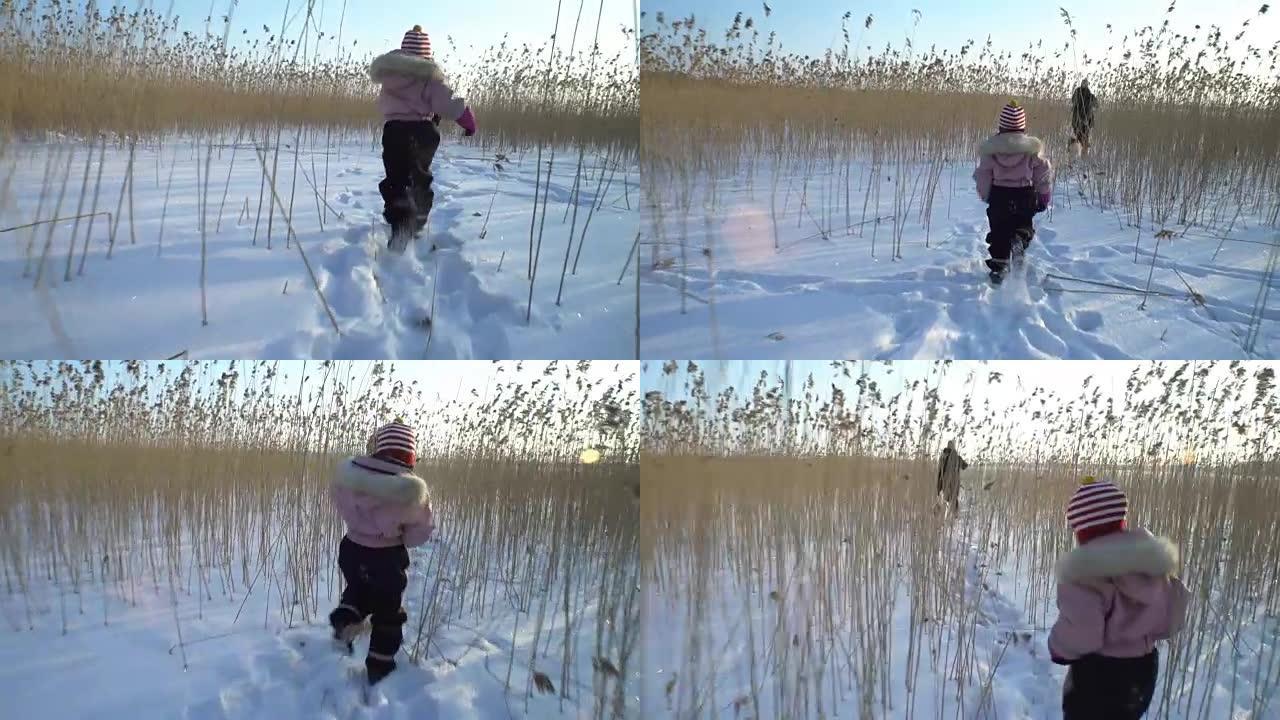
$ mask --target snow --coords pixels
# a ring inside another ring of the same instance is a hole
[[[107,589],[89,583],[78,595],[52,582],[35,587],[27,597],[7,592],[0,603],[0,685],[5,697],[5,717],[164,720],[406,719],[494,720],[595,717],[590,656],[596,640],[595,602],[572,615],[575,675],[567,699],[534,692],[526,700],[536,612],[515,613],[505,602],[494,603],[494,613],[452,602],[453,585],[446,579],[438,584],[431,555],[445,553],[454,539],[447,537],[411,551],[410,584],[403,601],[410,618],[396,671],[365,695],[363,659],[369,643],[367,631],[356,643],[354,656],[336,650],[325,619],[340,590],[340,579],[320,582],[320,613],[307,621],[296,603],[285,616],[278,596],[284,575],[284,551],[276,553],[276,586],[266,572],[246,595],[242,588],[228,589],[214,568],[205,568],[209,596],[179,581],[175,596],[184,646],[180,649],[167,580],[153,587],[149,577],[138,587],[136,607],[131,592],[110,580]],[[418,619],[433,597],[445,621],[418,664],[406,657],[414,644]],[[564,620],[557,610],[543,622],[540,655],[559,690],[558,663]],[[61,606],[66,602],[68,631],[62,633]],[[28,628],[25,603],[31,600],[33,624]],[[460,570],[446,561],[447,572],[456,579]],[[510,693],[504,691],[510,661]],[[482,562],[470,569],[486,571]]]
[[[433,164],[436,200],[427,233],[400,257],[388,251],[377,184],[382,178],[381,148],[367,140],[352,139],[299,152],[295,179],[293,148],[281,148],[277,172],[280,203],[293,206],[293,241],[278,210],[268,233],[267,209],[272,199],[252,143],[216,143],[208,171],[207,324],[203,324],[199,178],[204,178],[204,153],[189,140],[137,147],[132,232],[127,197],[111,254],[106,215],[95,218],[84,275],[78,247],[66,282],[67,246],[82,243],[90,221],[58,223],[50,239],[47,224],[0,234],[1,355],[9,357],[169,357],[185,352],[189,358],[501,359],[505,358],[620,359],[635,356],[635,283],[620,279],[634,240],[639,215],[635,168],[590,151],[585,154],[576,211],[573,206],[578,149],[558,148],[548,186],[546,149],[539,196],[548,197],[531,314],[528,320],[530,226],[535,194],[537,150],[498,156],[447,136]],[[51,159],[58,178],[66,164],[70,143],[24,143],[0,163],[0,229],[53,218],[62,182],[43,182]],[[89,147],[75,143],[59,218],[90,212],[98,161],[95,147],[85,199],[79,198]],[[128,147],[107,146],[98,209],[115,214],[128,164]],[[320,301],[299,249],[305,254],[334,316],[332,323]],[[561,304],[555,303],[571,231],[573,239]],[[51,238],[42,284],[36,289],[34,267]]]
[[[776,181],[765,163],[710,182],[704,177],[694,182],[686,213],[675,200],[684,191],[672,186],[671,198],[647,199],[640,308],[643,357],[925,359],[1219,359],[1275,356],[1280,350],[1280,309],[1272,291],[1280,282],[1265,270],[1280,234],[1245,209],[1237,216],[1228,195],[1212,225],[1170,225],[1175,237],[1161,240],[1156,254],[1155,228],[1145,216],[1141,235],[1127,216],[1081,195],[1084,168],[1065,169],[1055,188],[1054,209],[1039,216],[1025,269],[994,289],[986,278],[986,208],[973,191],[969,167],[956,163],[941,169],[931,208],[922,211],[924,167],[907,167],[899,199],[897,171],[885,171],[863,210],[870,163],[850,167],[850,201],[837,170],[801,176],[782,171]],[[1251,328],[1259,300],[1269,301],[1258,328]],[[1152,295],[1143,300],[1150,272]]]
[[[764,718],[899,717],[1024,718],[1061,719],[1061,691],[1067,668],[1052,663],[1047,652],[1047,633],[1056,615],[1046,568],[1034,573],[1021,548],[1007,547],[1005,529],[996,521],[988,532],[989,509],[966,510],[964,496],[961,514],[939,536],[911,527],[885,538],[878,547],[855,548],[846,542],[840,550],[795,552],[796,542],[762,536],[763,556],[730,558],[715,541],[709,557],[720,569],[706,578],[689,576],[686,565],[671,582],[646,582],[642,649],[645,667],[641,703],[643,716]],[[1148,716],[1178,720],[1203,717],[1255,720],[1274,716],[1280,700],[1276,668],[1265,665],[1280,643],[1280,619],[1266,613],[1260,603],[1256,614],[1240,623],[1196,608],[1178,639],[1178,669],[1169,676],[1170,643],[1159,642],[1160,672]],[[940,566],[911,567],[924,556],[913,552],[912,543],[926,542],[938,537]],[[856,567],[863,573],[849,586],[824,585],[834,569]],[[937,619],[942,607],[974,609],[969,623]],[[928,573],[961,573],[954,593],[948,579],[921,581]],[[820,600],[838,605],[830,632]],[[705,581],[706,605],[695,609],[695,590]],[[858,617],[851,598],[865,602],[868,616]],[[881,626],[887,629],[882,647],[871,631]],[[881,568],[886,557],[903,559],[886,572]],[[886,597],[868,595],[886,586],[893,589]],[[941,598],[933,597],[925,585],[941,589]],[[748,627],[755,628],[753,653]],[[757,531],[742,528],[742,538]]]

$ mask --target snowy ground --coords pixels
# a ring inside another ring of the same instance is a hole
[[[228,593],[214,569],[207,570],[209,598],[201,600],[198,588],[178,586],[176,616],[165,581],[153,588],[148,578],[138,590],[138,605],[112,581],[76,595],[46,583],[26,597],[7,592],[0,603],[0,690],[5,698],[5,717],[163,720],[414,719],[485,720],[597,717],[593,709],[591,649],[595,647],[595,605],[574,616],[575,674],[567,699],[525,690],[532,685],[529,664],[536,614],[507,610],[451,619],[441,628],[417,665],[408,660],[424,595],[430,604],[436,578],[427,576],[431,555],[443,552],[449,539],[415,550],[404,604],[410,618],[397,670],[365,696],[363,669],[368,633],[357,642],[354,657],[334,650],[324,618],[340,587],[320,587],[321,615],[308,624],[295,604],[291,623],[283,618],[278,587],[265,572],[246,598],[242,588]],[[542,642],[551,649],[540,670],[549,674],[558,691],[562,680],[557,666],[564,619],[553,611],[542,626]],[[434,602],[448,614],[461,610],[451,598],[452,585],[446,580]],[[63,635],[61,613],[65,601],[69,630]],[[30,600],[34,629],[28,628],[26,600]],[[178,621],[185,647],[178,647]]]
[[[913,585],[910,571],[901,565],[894,575],[892,596],[879,604],[874,597],[862,598],[872,606],[862,624],[890,623],[884,649],[872,646],[873,668],[859,660],[875,641],[859,634],[852,608],[832,618],[836,633],[827,633],[826,619],[813,612],[816,595],[828,591],[816,582],[823,570],[800,558],[788,558],[779,564],[791,573],[780,582],[770,570],[773,558],[757,558],[769,596],[761,598],[726,572],[713,579],[698,636],[702,655],[701,673],[690,667],[690,577],[663,592],[648,582],[645,589],[643,717],[754,717],[756,699],[760,718],[781,717],[780,706],[793,718],[850,717],[936,717],[1053,720],[1061,718],[1061,690],[1067,669],[1051,662],[1046,647],[1048,629],[1056,616],[1050,596],[1046,617],[1038,618],[1028,598],[1035,595],[1025,569],[999,564],[990,556],[1001,538],[998,532],[991,536],[959,534],[948,539],[950,559],[964,568],[963,595],[943,602],[975,607],[973,625],[937,627],[926,617],[911,660],[912,611],[929,613],[929,603]],[[1265,665],[1280,642],[1280,619],[1261,612],[1226,641],[1218,631],[1187,632],[1183,671],[1167,676],[1170,644],[1159,642],[1160,674],[1149,715],[1179,720],[1202,717],[1253,720],[1274,716],[1280,704],[1279,668]],[[814,636],[827,645],[808,655],[803,650]],[[681,712],[692,695],[698,698],[699,713]],[[748,625],[754,626],[756,653],[748,651]],[[859,562],[845,558],[852,550],[846,545],[835,562]],[[788,667],[791,676],[784,681],[774,669]],[[855,596],[871,592],[859,586],[851,591]],[[968,532],[967,519],[956,522]],[[1255,695],[1266,700],[1254,706]]]
[[[89,221],[59,223],[49,237],[49,224],[0,234],[0,357],[187,357],[490,359],[527,357],[617,359],[635,357],[635,290],[621,275],[634,241],[639,216],[636,171],[587,153],[576,215],[572,207],[578,151],[557,153],[548,192],[547,210],[529,320],[529,234],[534,202],[536,153],[516,154],[499,161],[447,137],[434,162],[436,201],[428,233],[400,257],[387,252],[377,184],[382,177],[381,149],[368,142],[307,149],[299,155],[296,185],[292,149],[280,152],[277,183],[283,205],[293,205],[297,242],[290,241],[278,211],[268,237],[267,207],[273,202],[252,144],[218,146],[209,167],[207,256],[202,264],[197,173],[204,177],[204,157],[190,142],[138,148],[131,233],[127,197],[109,260],[107,217],[95,218],[83,275],[78,272]],[[0,196],[0,229],[55,217],[60,181],[39,205],[51,145],[24,145],[0,164],[0,194],[11,174],[9,203]],[[96,152],[88,173],[88,197],[80,199],[88,147],[77,144],[58,218],[89,212],[98,165]],[[105,157],[98,208],[116,214],[129,152],[110,147]],[[297,247],[300,243],[334,316],[330,321]],[[572,227],[573,242],[560,305],[556,301]],[[39,290],[35,289],[36,267],[47,243],[50,248]],[[202,324],[201,271],[207,282],[207,325]],[[68,158],[65,152],[52,155],[55,175],[60,177]],[[68,248],[74,236],[77,250],[66,282]]]
[[[686,217],[671,199],[658,210],[645,206],[641,300],[642,357],[1073,359],[1274,357],[1280,350],[1280,301],[1272,292],[1258,327],[1250,331],[1261,288],[1280,285],[1274,274],[1264,283],[1269,257],[1280,233],[1241,214],[1225,242],[1208,228],[1173,226],[1177,236],[1160,242],[1150,289],[1154,293],[1142,308],[1156,242],[1147,218],[1135,256],[1136,229],[1113,210],[1102,211],[1079,197],[1079,173],[1063,172],[1055,189],[1054,210],[1037,217],[1038,234],[1029,250],[1027,269],[993,289],[986,278],[986,207],[974,194],[969,166],[941,171],[926,233],[920,208],[924,182],[903,189],[902,210],[895,208],[895,172],[882,176],[878,208],[874,195],[863,213],[867,168],[852,168],[848,203],[843,179],[831,174],[779,178],[773,201],[770,171],[719,179],[715,198],[697,194]],[[900,212],[908,218],[895,254],[894,219]],[[1229,226],[1236,206],[1227,202],[1218,226]],[[1251,332],[1258,334],[1247,353]],[[688,238],[682,254],[678,239]]]

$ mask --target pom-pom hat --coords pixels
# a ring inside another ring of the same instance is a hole
[[[1083,478],[1081,484],[1067,504],[1066,513],[1067,524],[1075,534],[1078,542],[1083,544],[1094,538],[1125,530],[1128,503],[1126,495],[1114,484],[1088,476]]]
[[[1025,110],[1016,100],[1010,100],[1001,111],[999,118],[999,130],[1002,132],[1024,132],[1027,126],[1027,122]]]
[[[397,474],[411,471],[416,463],[416,437],[414,429],[398,419],[377,429],[368,443],[368,455],[356,458],[352,462],[359,467],[387,474]]]
[[[429,37],[422,29],[420,25],[415,25],[412,29],[404,34],[401,46],[401,50],[409,54],[424,58],[431,58],[432,55]]]

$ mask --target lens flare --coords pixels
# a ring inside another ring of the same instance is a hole
[[[593,448],[588,448],[581,451],[580,458],[581,462],[585,464],[593,464],[597,462],[601,459],[601,455],[599,451]]]

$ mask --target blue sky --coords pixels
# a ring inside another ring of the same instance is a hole
[[[506,33],[512,46],[527,43],[535,47],[549,38],[555,27],[557,4],[555,0],[459,0],[455,2],[412,2],[408,0],[347,0],[344,18],[342,0],[317,0],[315,17],[322,31],[337,36],[341,20],[343,47],[351,51],[354,39],[356,56],[398,48],[403,33],[417,23],[430,35],[435,54],[449,67],[452,62],[467,61],[486,48],[499,43]],[[618,28],[635,26],[635,6],[633,0],[604,0],[602,14],[600,0],[564,0],[559,24],[561,47],[568,46],[582,6],[577,48],[588,48],[598,15],[602,15],[600,26],[601,49],[606,55],[631,46]],[[285,15],[286,2],[282,0],[239,0],[233,16],[233,36],[248,27],[251,37],[262,36],[263,24],[278,33]],[[227,12],[231,0],[172,0],[173,13],[183,20],[181,28],[203,31],[205,18],[213,14],[216,34],[222,31],[221,16]],[[288,5],[290,15],[297,15],[286,37],[295,37],[305,12],[297,14],[299,8],[306,8],[306,0],[292,0]],[[131,7],[141,2],[164,15],[171,0],[116,0]],[[452,36],[458,47],[457,54],[451,57],[445,36]]]
[[[925,50],[934,43],[941,49],[959,49],[969,38],[982,45],[990,35],[994,48],[1019,51],[1042,39],[1047,47],[1061,48],[1070,38],[1058,11],[1063,6],[1072,14],[1081,51],[1101,52],[1131,29],[1162,23],[1170,0],[1134,0],[1128,3],[1111,0],[1067,0],[1014,2],[1006,0],[844,0],[770,0],[772,15],[766,20],[760,0],[645,0],[643,27],[649,31],[656,12],[664,11],[669,21],[694,14],[699,25],[720,38],[738,10],[759,22],[763,38],[772,29],[786,49],[802,54],[819,55],[827,49],[841,47],[840,20],[845,11],[851,12],[851,43],[856,43],[866,15],[874,15],[875,21],[863,37],[861,46],[871,45],[878,53],[888,43],[900,49],[911,32],[915,33],[914,47]],[[1263,0],[1179,0],[1170,27],[1175,31],[1194,32],[1194,24],[1219,24],[1227,35],[1234,35],[1243,21],[1255,16]],[[1255,45],[1267,47],[1280,38],[1280,7],[1273,7],[1267,15],[1251,23],[1249,35]],[[919,26],[913,30],[913,8],[921,12]],[[1112,23],[1115,35],[1108,39],[1105,26]]]

